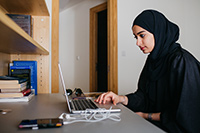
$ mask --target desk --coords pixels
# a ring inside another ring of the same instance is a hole
[[[67,107],[64,96],[61,94],[40,94],[36,96],[35,96],[32,100],[26,103],[0,103],[0,108],[3,109],[10,109],[13,111],[4,115],[0,113],[0,131],[1,133],[28,132],[38,132],[45,133],[43,132],[54,133],[64,133],[62,132],[71,133],[80,133],[78,132],[85,133],[124,133],[122,132],[129,133],[158,133],[163,132],[163,131],[134,113],[130,110],[124,106],[120,104],[118,106],[122,109],[120,117],[121,117],[121,121],[120,122],[116,122],[108,119],[106,120],[95,123],[75,123],[67,125],[63,125],[61,128],[43,129],[36,130],[24,129],[18,129],[18,125],[21,121],[23,119],[49,118],[53,118],[58,117],[64,112],[68,112]]]

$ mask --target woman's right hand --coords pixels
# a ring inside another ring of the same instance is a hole
[[[127,98],[126,96],[120,96],[112,92],[107,92],[102,94],[94,101],[101,104],[105,104],[107,102],[113,102],[114,105],[116,105],[116,104],[121,102],[122,103],[124,104],[126,102]]]

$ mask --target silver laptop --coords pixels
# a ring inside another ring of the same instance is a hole
[[[66,98],[66,102],[70,113],[85,113],[86,109],[93,109],[93,111],[102,112],[109,112],[114,113],[118,113],[122,110],[120,108],[111,103],[105,104],[99,104],[93,101],[93,99],[89,97],[88,98],[78,99],[70,99],[67,94],[66,91],[66,89],[63,76],[62,73],[61,66],[62,65],[58,64],[60,77],[61,79],[63,89],[65,98]],[[112,105],[112,109],[111,107]]]

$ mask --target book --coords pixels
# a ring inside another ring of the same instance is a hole
[[[7,14],[7,16],[8,16],[20,27],[28,34],[31,36],[32,36],[32,20],[31,15],[27,15],[15,14]]]
[[[31,88],[31,67],[27,66],[26,67],[20,66],[10,66],[10,76],[15,77],[27,79],[27,88]],[[4,89],[2,88],[0,87],[0,89]],[[14,87],[13,88],[14,90]]]
[[[10,89],[0,89],[0,93],[7,93],[20,92],[28,88],[25,86],[23,87],[14,89],[10,88],[12,89],[8,88]]]
[[[20,84],[27,81],[27,79],[25,78],[21,78],[9,76],[0,76],[0,85],[3,84]]]
[[[29,102],[32,98],[33,100],[34,95],[35,96],[34,92],[32,92],[26,96],[20,97],[6,98],[0,98],[0,103],[3,102]]]
[[[37,94],[37,61],[13,61],[13,66],[25,66],[23,67],[27,66],[31,68],[31,76],[30,80],[31,84],[31,89],[34,90],[36,96]]]
[[[5,98],[18,97],[22,97],[28,95],[30,92],[31,94],[31,89],[26,89],[20,92],[12,93],[0,93],[0,98]]]
[[[27,82],[24,82],[20,84],[0,84],[0,89],[18,89],[22,88],[27,87]]]

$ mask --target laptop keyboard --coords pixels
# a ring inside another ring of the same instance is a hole
[[[98,107],[90,100],[92,99],[80,99],[78,100],[72,100],[73,105],[74,103],[75,110],[80,110],[93,109],[97,109]]]

